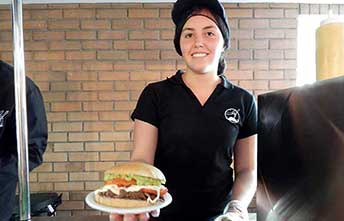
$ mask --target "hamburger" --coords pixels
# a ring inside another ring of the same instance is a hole
[[[95,201],[102,205],[119,208],[134,208],[150,206],[155,204],[160,201],[163,201],[163,196],[168,192],[167,188],[163,185],[166,181],[165,177],[159,169],[149,164],[138,162],[128,162],[126,163],[120,164],[113,167],[109,170],[105,171],[104,178],[105,186],[95,191]]]

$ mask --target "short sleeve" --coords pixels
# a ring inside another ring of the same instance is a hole
[[[249,94],[245,100],[244,103],[244,110],[245,110],[243,122],[239,132],[238,139],[240,139],[248,137],[257,133],[257,106],[256,101],[253,95]]]
[[[159,126],[158,109],[158,99],[157,95],[154,91],[152,85],[149,85],[144,88],[138,100],[136,107],[133,112],[131,116],[132,121],[133,120],[137,119],[151,124],[157,127]]]

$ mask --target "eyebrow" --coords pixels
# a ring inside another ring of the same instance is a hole
[[[212,25],[208,26],[207,26],[203,28],[203,30],[207,29],[216,28],[216,26]],[[188,30],[191,31],[196,30],[193,28],[186,28],[181,31],[183,32]]]

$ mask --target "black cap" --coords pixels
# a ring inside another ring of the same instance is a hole
[[[219,28],[221,32],[224,39],[224,49],[228,48],[230,44],[230,28],[228,22],[226,13],[224,8],[222,4],[217,0],[177,0],[174,4],[172,11],[172,20],[176,26],[175,31],[174,42],[175,48],[178,54],[182,55],[180,47],[180,37],[183,27],[187,20],[191,17],[194,10],[199,9],[208,9],[215,18],[215,22]]]

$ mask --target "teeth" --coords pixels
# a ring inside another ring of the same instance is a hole
[[[191,56],[195,57],[203,57],[207,55],[206,53],[196,53]]]

